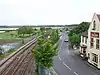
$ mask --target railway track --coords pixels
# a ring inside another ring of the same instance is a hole
[[[25,75],[25,71],[26,71],[29,64],[33,64],[29,62],[34,60],[32,60],[32,55],[31,51],[35,45],[36,41],[35,37],[34,39],[29,42],[23,46],[21,47],[15,52],[7,58],[6,58],[0,62],[0,75]],[[32,75],[34,74],[29,74]]]

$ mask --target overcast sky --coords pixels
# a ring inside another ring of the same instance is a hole
[[[68,24],[74,24],[79,23],[83,21],[91,21],[92,17],[94,13],[100,13],[100,0],[0,0],[0,25],[41,25],[46,24],[44,25],[51,24],[65,24],[63,25]]]

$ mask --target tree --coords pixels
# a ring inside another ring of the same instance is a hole
[[[27,27],[23,26],[19,28],[18,31],[18,35],[23,34],[23,37],[25,33],[26,35],[26,28]]]
[[[49,68],[50,67],[52,66],[52,59],[54,55],[55,57],[56,52],[55,48],[51,43],[50,41],[45,42],[47,41],[43,41],[43,39],[39,39],[36,47],[34,51],[34,53],[36,60],[37,63],[41,65],[40,66]]]
[[[90,23],[88,22],[83,22],[79,24],[78,27],[75,28],[70,31],[68,35],[69,36],[69,40],[72,46],[74,45],[79,46],[81,40],[80,36],[81,37],[82,32],[84,32],[88,30]]]
[[[33,31],[32,27],[28,26],[26,26],[26,34],[29,34],[30,35]]]
[[[74,34],[79,34],[88,30],[90,23],[88,22],[83,22],[79,24],[78,27],[77,27],[73,29],[69,32],[69,36],[72,36],[74,32]]]
[[[18,35],[22,34],[24,38],[24,34],[29,34],[30,35],[33,31],[32,27],[28,26],[24,26],[20,27],[17,31],[18,31]]]
[[[35,50],[33,50],[33,54],[35,57],[37,65],[41,65],[39,66],[43,69],[44,68],[50,68],[53,64],[53,58],[56,54],[57,52],[56,51],[57,45],[53,45],[49,39],[48,40],[43,38],[39,38],[37,42],[37,44],[35,48]],[[39,68],[39,67],[38,66],[38,68]],[[43,73],[43,75],[44,75],[44,74]]]
[[[36,27],[34,30],[37,31]]]
[[[40,32],[43,32],[42,36],[41,36],[38,38],[36,46],[34,50],[33,49],[33,54],[36,60],[38,71],[39,74],[40,72],[40,66],[43,70],[43,68],[47,68],[47,69],[51,67],[53,64],[53,58],[57,53],[57,49],[56,51],[57,47],[57,43],[59,38],[58,31],[59,30],[48,29],[46,29]]]
[[[53,44],[57,42],[59,38],[58,30],[52,30],[51,35],[51,39]]]
[[[45,27],[41,27],[40,30],[43,31],[45,30]]]
[[[73,45],[78,46],[79,46],[80,42],[80,35],[79,34],[75,34],[71,36],[69,36],[69,40],[72,46],[75,46]]]

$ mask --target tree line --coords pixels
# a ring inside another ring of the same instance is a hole
[[[28,26],[24,26],[20,27],[17,31],[18,31],[18,35],[23,35],[24,37],[25,34],[29,34],[29,35],[33,33],[33,31],[32,27]]]
[[[43,32],[41,36],[41,38],[40,36],[37,40],[37,43],[35,49],[33,49],[33,54],[35,58],[37,67],[37,71],[39,75],[45,75],[44,72],[44,70],[49,69],[51,66],[52,68],[53,62],[53,58],[57,53],[57,43],[59,38],[58,34],[58,30],[48,29],[48,30],[44,28],[43,29],[42,27],[41,32]]]
[[[90,23],[88,22],[83,22],[81,23],[75,28],[70,31],[68,35],[69,36],[69,40],[72,47],[74,46],[74,45],[78,47],[80,45],[81,37],[82,32],[84,32],[88,30]]]

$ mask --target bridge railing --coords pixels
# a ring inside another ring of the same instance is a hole
[[[1,67],[9,60],[15,56],[23,50],[27,49],[27,48],[36,42],[36,38],[33,39],[18,49],[13,53],[6,58],[4,58],[4,59],[0,61],[0,71],[3,69]]]

